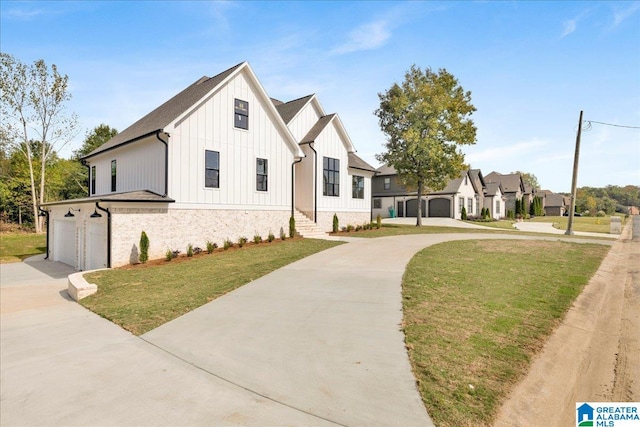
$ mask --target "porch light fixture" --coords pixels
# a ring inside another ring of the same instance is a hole
[[[45,217],[47,215],[45,210],[40,210],[40,213],[37,215],[40,217]]]
[[[76,211],[80,212],[80,209],[77,209],[69,208],[68,213],[63,216],[66,217],[72,217],[76,216],[70,211]]]
[[[99,213],[98,213],[96,209],[94,209],[94,213],[90,215],[90,218],[99,218],[103,216]]]

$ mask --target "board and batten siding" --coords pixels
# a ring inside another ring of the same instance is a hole
[[[175,124],[171,131],[169,168],[170,172],[169,195],[177,201],[175,207],[193,205],[198,208],[261,209],[288,209],[291,205],[291,167],[294,157],[273,117],[251,81],[246,78],[245,73],[240,73],[206,100],[187,116]],[[205,150],[219,151],[219,188],[205,188]],[[246,101],[249,105],[248,130],[234,128],[234,99]],[[268,159],[268,191],[256,191],[256,158]]]
[[[164,194],[165,154],[165,146],[153,135],[145,140],[123,146],[118,149],[99,154],[89,160],[89,166],[96,166],[96,196],[114,193],[143,190],[149,190],[159,194]],[[116,159],[116,191],[111,191],[111,161]]]
[[[294,119],[289,122],[287,126],[297,141],[301,141],[323,115],[321,109],[316,105],[317,101],[312,100],[298,113]]]

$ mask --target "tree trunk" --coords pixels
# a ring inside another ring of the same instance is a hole
[[[40,200],[40,205],[44,203],[45,183],[46,161],[47,154],[46,151],[46,141],[42,141],[41,162],[40,188],[40,192],[39,196]],[[41,230],[43,229],[44,217],[37,216],[35,217],[39,227],[37,227]]]
[[[418,180],[417,201],[417,217],[416,226],[418,227],[422,225],[422,220],[421,222],[422,214],[422,208],[421,204],[422,198],[423,188],[423,184],[422,180]]]

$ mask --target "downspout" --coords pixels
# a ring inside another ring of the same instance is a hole
[[[169,156],[168,151],[168,145],[167,141],[165,141],[159,136],[162,131],[163,130],[158,130],[155,135],[158,140],[165,145],[165,175],[164,192],[163,197],[167,197],[168,191],[168,160]]]
[[[46,232],[46,253],[45,260],[49,258],[49,228],[50,230],[49,221],[49,211],[40,207],[38,207],[38,208],[40,212],[45,214],[46,218],[46,221],[45,219],[47,229]]]
[[[292,171],[291,178],[292,186],[291,205],[291,217],[295,216],[294,215],[295,203],[295,164],[301,162],[303,158],[299,158],[299,159],[294,161],[291,166],[291,173]]]
[[[107,213],[108,226],[107,231],[107,268],[111,268],[111,238],[112,234],[111,229],[112,228],[111,213],[108,208],[106,209],[99,206],[99,202],[96,202],[96,208],[101,210],[102,211]]]
[[[87,161],[83,159],[79,161],[81,162],[80,163],[87,168],[87,182],[88,190],[87,196],[91,198],[91,168]]]
[[[313,141],[309,142],[305,142],[300,145],[309,145],[309,147],[314,153],[314,209],[314,216],[313,220],[317,225],[317,181],[318,177],[317,170],[317,152],[314,148],[312,144],[313,144]]]

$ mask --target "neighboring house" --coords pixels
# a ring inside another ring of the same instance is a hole
[[[241,235],[251,240],[256,233],[266,238],[270,231],[278,237],[281,229],[288,231],[289,218],[302,212],[322,231],[330,231],[332,214],[337,214],[342,223],[363,224],[371,219],[371,179],[376,170],[359,158],[338,116],[325,114],[315,95],[285,103],[270,98],[247,63],[243,62],[213,77],[204,76],[81,160],[90,171],[89,195],[85,198],[42,204],[48,222],[48,258],[72,265],[78,270],[121,266],[138,260],[140,233],[145,230],[150,240],[149,257],[162,258],[168,249],[185,251],[188,244],[204,247],[207,241],[221,244],[226,238],[236,242]]]
[[[484,204],[481,172],[465,171],[460,177],[449,181],[444,190],[435,192],[429,192],[422,197],[422,217],[444,217],[460,219],[463,205],[469,216],[479,216],[481,208]],[[373,190],[372,213],[374,217],[379,214],[384,218],[391,216],[391,212],[398,217],[416,217],[418,204],[417,191],[406,188],[401,182],[394,168],[387,166],[381,166],[378,170],[372,184]]]
[[[563,216],[565,212],[568,201],[563,195],[554,193],[548,190],[540,190],[534,194],[542,199],[542,205],[546,216]]]
[[[484,200],[485,207],[489,209],[490,216],[494,219],[500,219],[506,216],[506,206],[504,194],[500,183],[489,183],[486,184]]]
[[[512,210],[515,214],[516,208],[516,201],[524,197],[526,193],[524,184],[520,174],[501,174],[494,171],[484,177],[485,184],[496,183],[502,184],[501,185],[506,202],[505,210]],[[529,203],[526,203],[525,208],[529,208]],[[527,197],[526,201],[530,202],[530,197]]]

